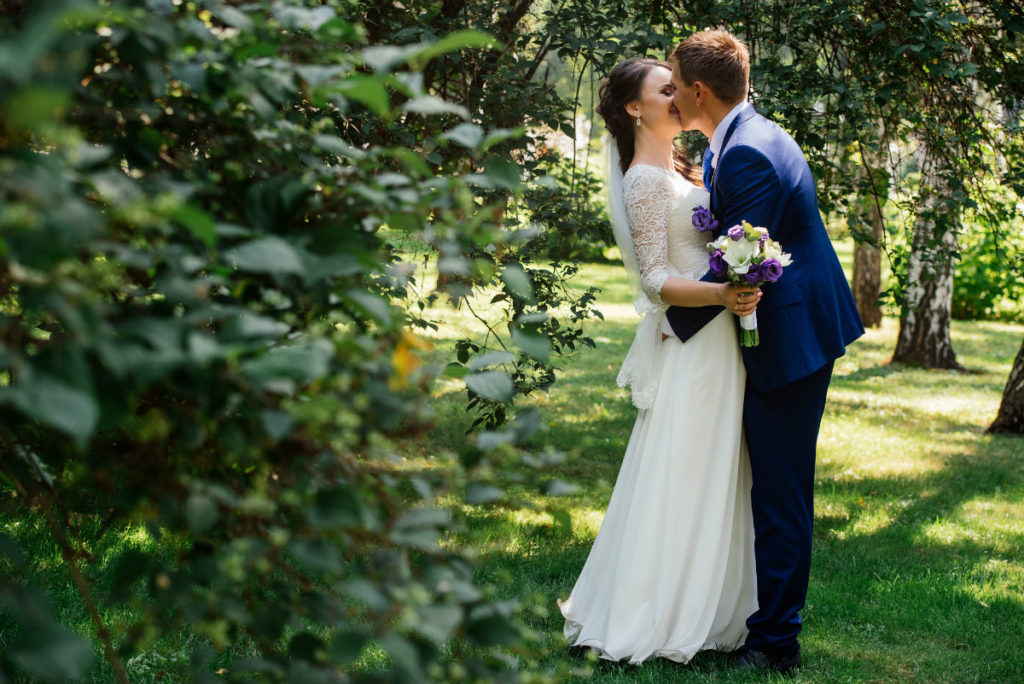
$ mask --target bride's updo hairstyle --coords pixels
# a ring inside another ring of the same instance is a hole
[[[635,121],[625,109],[627,104],[635,100],[639,99],[644,81],[651,68],[663,68],[671,70],[671,66],[663,61],[647,58],[631,58],[617,64],[602,82],[599,89],[599,102],[595,110],[603,119],[618,148],[622,174],[626,172],[634,156],[635,134]],[[673,155],[676,171],[694,183],[702,185],[701,171],[698,167],[687,160],[679,148],[675,146]]]

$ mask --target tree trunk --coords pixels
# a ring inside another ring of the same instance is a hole
[[[954,262],[957,245],[956,230],[960,211],[951,209],[949,204],[939,201],[952,195],[951,178],[929,151],[925,150],[922,166],[920,196],[908,268],[898,339],[892,362],[926,367],[927,368],[960,369],[950,340],[950,326],[952,303]]]
[[[865,327],[879,327],[882,319],[882,308],[877,304],[881,289],[881,244],[884,226],[880,207],[887,197],[881,161],[883,157],[862,146],[862,162],[857,171],[861,181],[860,190],[848,217],[848,224],[855,241],[852,283],[852,289],[860,316]]]
[[[1011,369],[1004,391],[998,414],[995,420],[988,429],[988,433],[1003,433],[1024,434],[1024,344],[1022,344]]]

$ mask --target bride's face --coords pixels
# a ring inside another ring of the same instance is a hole
[[[671,70],[658,66],[653,66],[649,70],[643,82],[639,98],[627,105],[627,110],[633,118],[640,116],[642,126],[648,127],[653,132],[663,133],[667,136],[673,137],[682,130],[679,113],[674,102],[675,89],[671,79]]]

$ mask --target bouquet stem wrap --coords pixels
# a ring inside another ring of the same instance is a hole
[[[744,316],[739,319],[741,328],[740,337],[740,343],[742,347],[754,347],[759,345],[759,336],[757,328],[757,320],[756,311],[747,316]]]

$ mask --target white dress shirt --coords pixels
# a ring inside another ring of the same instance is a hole
[[[709,142],[709,147],[712,153],[711,165],[713,169],[717,167],[717,162],[724,140],[726,134],[735,118],[741,113],[751,106],[748,100],[744,99],[729,111],[718,124]]]

